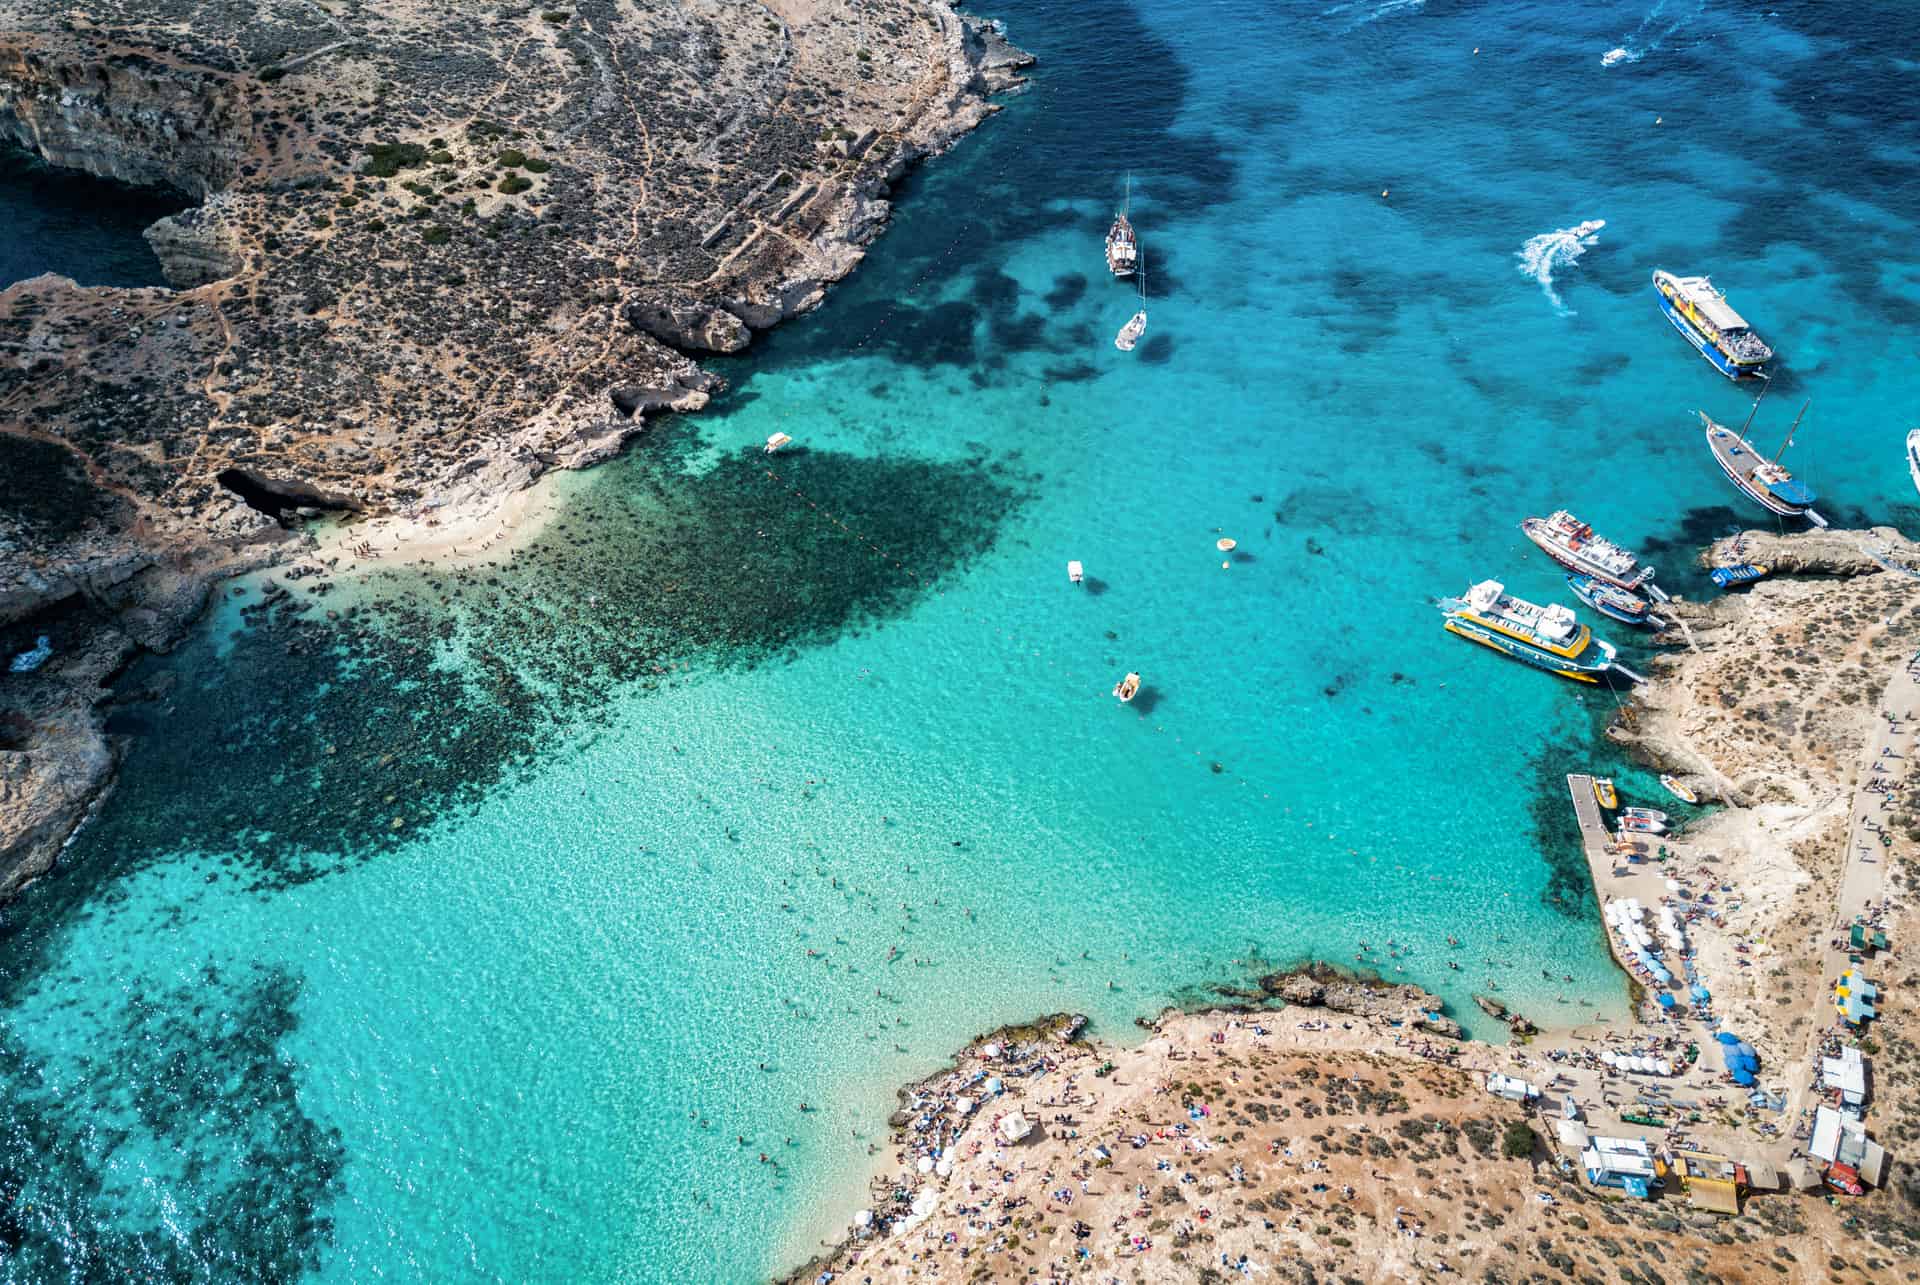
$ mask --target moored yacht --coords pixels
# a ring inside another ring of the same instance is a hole
[[[1547,518],[1529,517],[1520,524],[1523,533],[1543,551],[1570,571],[1631,592],[1649,588],[1655,572],[1652,568],[1641,563],[1634,552],[1595,534],[1592,527],[1565,510],[1557,510]]]
[[[1539,605],[1508,595],[1500,582],[1489,580],[1471,586],[1464,598],[1443,604],[1446,610],[1444,626],[1448,631],[1530,665],[1576,681],[1594,683],[1614,668],[1615,646],[1592,635],[1590,628],[1578,623],[1571,609],[1561,604]]]
[[[1703,357],[1730,379],[1765,376],[1764,364],[1774,356],[1773,351],[1727,303],[1724,294],[1705,276],[1685,277],[1657,269],[1652,276],[1663,312],[1674,326]]]
[[[1131,276],[1135,271],[1138,259],[1137,237],[1129,219],[1130,201],[1130,178],[1129,174],[1127,200],[1116,214],[1105,240],[1106,260],[1110,271],[1117,279]]]
[[[1806,409],[1803,405],[1779,450],[1771,459],[1754,448],[1744,433],[1720,424],[1701,412],[1707,444],[1715,460],[1729,480],[1741,491],[1768,511],[1781,516],[1804,517],[1822,527],[1827,523],[1811,508],[1818,497],[1779,463]]]

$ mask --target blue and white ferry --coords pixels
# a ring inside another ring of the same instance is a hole
[[[1773,350],[1753,332],[1748,323],[1726,303],[1725,296],[1704,276],[1681,277],[1663,270],[1654,270],[1652,279],[1664,313],[1672,324],[1702,356],[1729,379],[1766,376],[1764,365],[1774,356]]]

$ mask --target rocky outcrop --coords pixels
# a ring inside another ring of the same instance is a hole
[[[1444,1000],[1416,985],[1390,983],[1377,978],[1348,973],[1327,963],[1314,963],[1296,970],[1260,976],[1255,990],[1221,987],[1219,993],[1230,998],[1268,1004],[1276,1001],[1297,1007],[1320,1008],[1373,1020],[1400,1023],[1453,1039],[1464,1038],[1464,1031],[1456,1021],[1444,1015]]]
[[[626,304],[622,314],[630,325],[677,349],[724,353],[738,352],[749,344],[751,335],[746,323],[723,307],[696,299],[684,292],[665,288],[654,288],[641,293]]]
[[[166,651],[203,609],[217,572],[242,570],[273,560],[278,552],[266,544],[212,563],[148,561],[137,568],[96,569],[81,592],[62,600],[31,626],[0,627],[0,659],[11,658],[29,638],[46,641],[50,656],[27,674],[0,669],[0,901],[53,868],[61,851],[110,783],[118,759],[100,707],[109,680],[137,650]]]
[[[490,506],[554,468],[586,467],[622,449],[655,413],[700,410],[722,387],[685,354],[739,351],[757,328],[816,305],[886,221],[888,184],[984,118],[1025,57],[941,0],[862,0],[860,25],[798,0],[734,6],[672,0],[635,9],[600,0],[534,13],[404,0],[344,8],[296,0],[97,0],[82,18],[36,0],[0,0],[0,132],[56,164],[131,183],[170,186],[203,201],[147,233],[174,290],[111,290],[46,276],[0,289],[0,477],[31,483],[0,488],[0,624],[81,599],[59,653],[115,655],[171,639],[126,625],[157,568],[191,566],[204,576],[274,555],[288,535],[274,519],[313,507],[409,516]],[[45,731],[86,721],[24,714],[46,703],[0,673],[0,715],[19,723],[0,807],[0,867],[19,849],[40,853],[98,781],[100,758]],[[79,711],[100,694],[89,669],[60,663],[41,682],[66,682]],[[77,795],[46,784],[65,753]]]
[[[0,133],[56,165],[140,186],[168,187],[201,199],[227,186],[239,172],[253,140],[253,120],[242,89],[231,77],[170,61],[155,52],[87,50],[23,35],[0,40]]]
[[[1879,572],[1890,558],[1912,560],[1917,550],[1896,530],[1883,526],[1862,531],[1817,529],[1789,534],[1757,530],[1744,532],[1715,542],[1702,555],[1700,564],[1709,568],[1748,563],[1764,566],[1774,575],[1859,576]]]
[[[154,222],[143,233],[158,259],[169,283],[178,289],[191,289],[238,274],[243,264],[242,233],[232,199],[217,195],[206,204]]]

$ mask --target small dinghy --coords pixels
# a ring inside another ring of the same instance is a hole
[[[1667,814],[1659,810],[1639,807],[1631,807],[1623,810],[1623,816],[1642,818],[1665,824],[1669,819]]]
[[[1140,689],[1141,683],[1141,676],[1136,672],[1129,672],[1113,689],[1113,695],[1124,703],[1131,702]]]
[[[1115,338],[1115,345],[1119,350],[1128,352],[1132,351],[1147,326],[1145,274],[1144,262],[1139,264],[1140,298],[1140,308],[1121,329]]]
[[[1595,778],[1592,788],[1599,807],[1610,810],[1617,808],[1619,801],[1615,784],[1611,778]]]
[[[1661,622],[1651,614],[1649,603],[1639,595],[1583,574],[1570,574],[1565,577],[1569,587],[1582,601],[1602,614],[1619,621],[1639,626],[1651,626]]]
[[[1082,583],[1084,579],[1084,570],[1082,562],[1078,560],[1070,560],[1067,564],[1067,572],[1070,582],[1077,584]]]
[[[1911,478],[1917,490],[1920,490],[1920,428],[1915,428],[1908,433],[1906,440],[1907,461]]]
[[[776,432],[768,437],[765,444],[764,453],[769,454],[774,454],[794,440],[789,435],[783,432]]]
[[[1750,583],[1764,577],[1769,571],[1768,566],[1747,563],[1715,568],[1710,571],[1710,578],[1716,586],[1724,590],[1739,584]]]
[[[1683,782],[1671,775],[1663,774],[1658,778],[1661,785],[1678,799],[1689,804],[1695,804],[1699,801],[1697,794]]]
[[[1619,826],[1622,831],[1626,831],[1649,834],[1663,834],[1666,828],[1663,823],[1644,817],[1623,814],[1619,819]]]

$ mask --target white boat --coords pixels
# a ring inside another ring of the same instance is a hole
[[[1138,246],[1137,237],[1129,218],[1131,177],[1129,172],[1127,180],[1127,197],[1122,209],[1116,214],[1105,241],[1106,260],[1113,277],[1122,278],[1133,274],[1136,265]]]
[[[1630,807],[1622,810],[1622,815],[1643,818],[1665,824],[1669,819],[1668,815],[1660,810],[1640,807]]]
[[[1698,803],[1698,796],[1691,788],[1674,776],[1662,773],[1658,778],[1661,785],[1677,798],[1686,803],[1693,804]]]
[[[1124,703],[1131,702],[1141,687],[1141,676],[1136,672],[1129,672],[1113,689],[1113,695]]]
[[[1907,459],[1911,478],[1917,490],[1920,490],[1920,428],[1915,428],[1908,433],[1906,440]]]
[[[1121,329],[1115,339],[1115,347],[1122,351],[1132,351],[1147,326],[1147,314],[1145,308],[1145,270],[1143,261],[1139,266],[1139,272],[1141,307]]]
[[[791,442],[792,438],[784,432],[776,432],[768,437],[763,453],[771,454],[776,452]]]
[[[1067,564],[1067,572],[1070,582],[1077,584],[1083,582],[1084,576],[1084,570],[1082,562],[1077,560],[1070,560]]]

